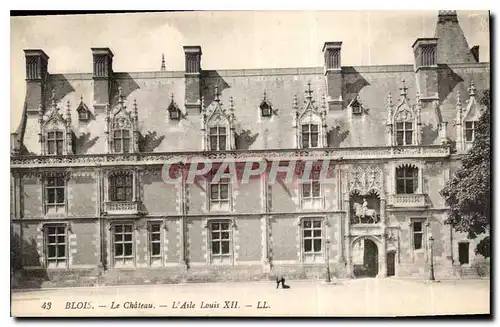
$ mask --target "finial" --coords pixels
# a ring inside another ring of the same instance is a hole
[[[476,94],[476,88],[474,83],[471,79],[470,86],[468,89],[469,95],[470,97],[474,97]]]
[[[174,103],[174,93],[172,93],[171,96],[171,103]]]
[[[163,52],[162,54],[161,67],[161,71],[165,71],[166,70],[165,59]]]
[[[52,107],[53,106],[57,105],[56,104],[56,100],[55,99],[56,93],[54,89],[52,89],[51,94]]]
[[[81,94],[80,98],[80,102],[83,103],[83,94]]]
[[[308,89],[304,92],[307,94],[306,98],[311,99],[312,97],[313,90],[312,92],[311,87],[311,83],[310,81],[306,84],[308,85]]]
[[[387,104],[388,106],[392,106],[393,104],[392,99],[392,95],[390,91],[389,91],[387,95]]]
[[[215,100],[216,102],[220,102],[220,98],[219,97],[220,95],[218,85],[216,85],[215,88]]]
[[[406,96],[407,94],[407,92],[408,88],[407,88],[405,83],[405,79],[402,79],[401,83],[401,87],[399,88],[400,90],[400,95],[402,96]]]
[[[263,96],[263,101],[266,101],[267,99],[267,95],[265,90]]]

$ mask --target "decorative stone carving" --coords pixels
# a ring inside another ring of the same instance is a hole
[[[359,191],[361,195],[366,194],[370,191],[375,191],[380,194],[383,190],[383,174],[382,169],[378,166],[369,166],[365,168],[361,166],[353,166],[348,172],[348,189],[349,193],[355,190]]]
[[[39,110],[39,140],[41,144],[41,155],[67,155],[73,153],[72,144],[71,115],[69,100],[67,103],[66,111],[64,117],[58,108],[55,97],[55,92],[53,89],[52,94],[52,103],[50,108],[44,116],[43,106],[40,103]],[[58,147],[61,143],[62,148]],[[58,137],[60,133],[62,137]]]

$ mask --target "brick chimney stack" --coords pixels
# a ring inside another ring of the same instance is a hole
[[[185,60],[185,106],[187,115],[198,115],[201,110],[201,59],[202,51],[200,46],[184,46]]]
[[[437,44],[438,40],[437,38],[420,38],[416,40],[412,46],[415,60],[415,70],[417,90],[419,92],[421,101],[430,101],[439,99],[438,88]]]
[[[44,98],[48,77],[48,60],[49,58],[43,50],[37,49],[26,49],[25,51],[26,69],[26,113],[31,113],[38,114],[40,104],[44,105]]]
[[[104,111],[106,104],[111,103],[111,89],[113,73],[112,64],[114,55],[109,48],[91,48],[93,57],[93,70],[94,92],[94,106],[96,110],[96,113]]]
[[[328,94],[328,102],[329,110],[342,110],[342,82],[341,59],[341,50],[342,42],[336,41],[338,42],[325,42],[323,47],[325,75],[326,79]]]

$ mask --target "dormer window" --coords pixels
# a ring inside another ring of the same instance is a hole
[[[268,101],[266,92],[264,92],[264,95],[263,100],[260,105],[261,116],[264,117],[271,117],[272,115],[272,106],[270,102]]]
[[[127,129],[119,129],[113,131],[113,135],[114,153],[129,153],[130,151],[130,131]]]
[[[405,145],[412,145],[413,143],[413,124],[410,122],[397,122],[396,125],[396,145],[400,146]]]
[[[318,125],[314,124],[305,124],[303,125],[302,126],[302,147],[305,148],[314,148],[318,147],[319,133]]]
[[[211,127],[210,129],[210,133],[209,137],[210,141],[210,150],[213,151],[222,151],[226,150],[227,134],[226,130],[227,131],[225,127]]]
[[[108,143],[108,151],[111,153],[133,153],[138,151],[138,110],[136,101],[133,102],[133,111],[128,111],[124,103],[123,97],[121,94],[121,87],[119,87],[118,104],[113,110],[106,109],[106,114],[107,130],[106,134]]]
[[[80,99],[81,100],[79,105],[77,109],[78,117],[79,121],[88,121],[90,118],[90,112],[86,106],[83,102],[83,96],[81,96]]]
[[[47,148],[47,154],[50,155],[62,155],[63,153],[64,139],[64,132],[62,131],[49,131],[47,134],[46,138]]]
[[[359,101],[357,95],[351,102],[349,105],[349,109],[350,107],[352,111],[352,114],[358,114],[356,115],[362,114],[363,111],[361,103]]]
[[[174,95],[172,94],[171,100],[170,104],[168,108],[169,118],[171,120],[176,121],[180,120],[181,116],[181,112],[174,100]]]
[[[477,128],[477,122],[475,121],[466,121],[465,124],[465,141],[468,142],[472,142],[474,141],[476,126]]]

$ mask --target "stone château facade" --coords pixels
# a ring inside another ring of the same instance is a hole
[[[473,253],[477,240],[470,240],[444,223],[448,211],[439,192],[460,164],[461,155],[470,148],[480,110],[479,97],[489,86],[490,65],[479,62],[478,47],[469,47],[454,11],[439,11],[434,38],[418,38],[412,46],[415,63],[400,65],[351,67],[341,66],[342,42],[324,42],[324,67],[250,70],[202,70],[200,46],[185,46],[185,71],[166,71],[163,62],[160,71],[138,73],[114,72],[112,51],[108,48],[92,48],[92,74],[51,74],[48,56],[43,50],[25,49],[27,90],[21,123],[11,142],[11,226],[14,240],[18,243],[25,278],[44,275],[55,281],[83,283],[99,278],[107,283],[188,280],[256,279],[283,273],[289,277],[324,277],[327,261],[333,277],[376,276],[426,276],[430,260],[430,237],[434,238],[432,252],[437,276],[465,274],[483,259]],[[257,159],[283,163],[330,159],[335,183],[323,184],[318,179],[300,186],[296,181],[271,184],[263,174],[245,183],[212,182],[210,172],[202,183],[168,185],[162,179],[162,166],[167,160],[179,162],[177,173],[185,174],[184,163],[194,156],[208,158],[215,163],[227,158],[235,161],[239,170],[247,161]]]

